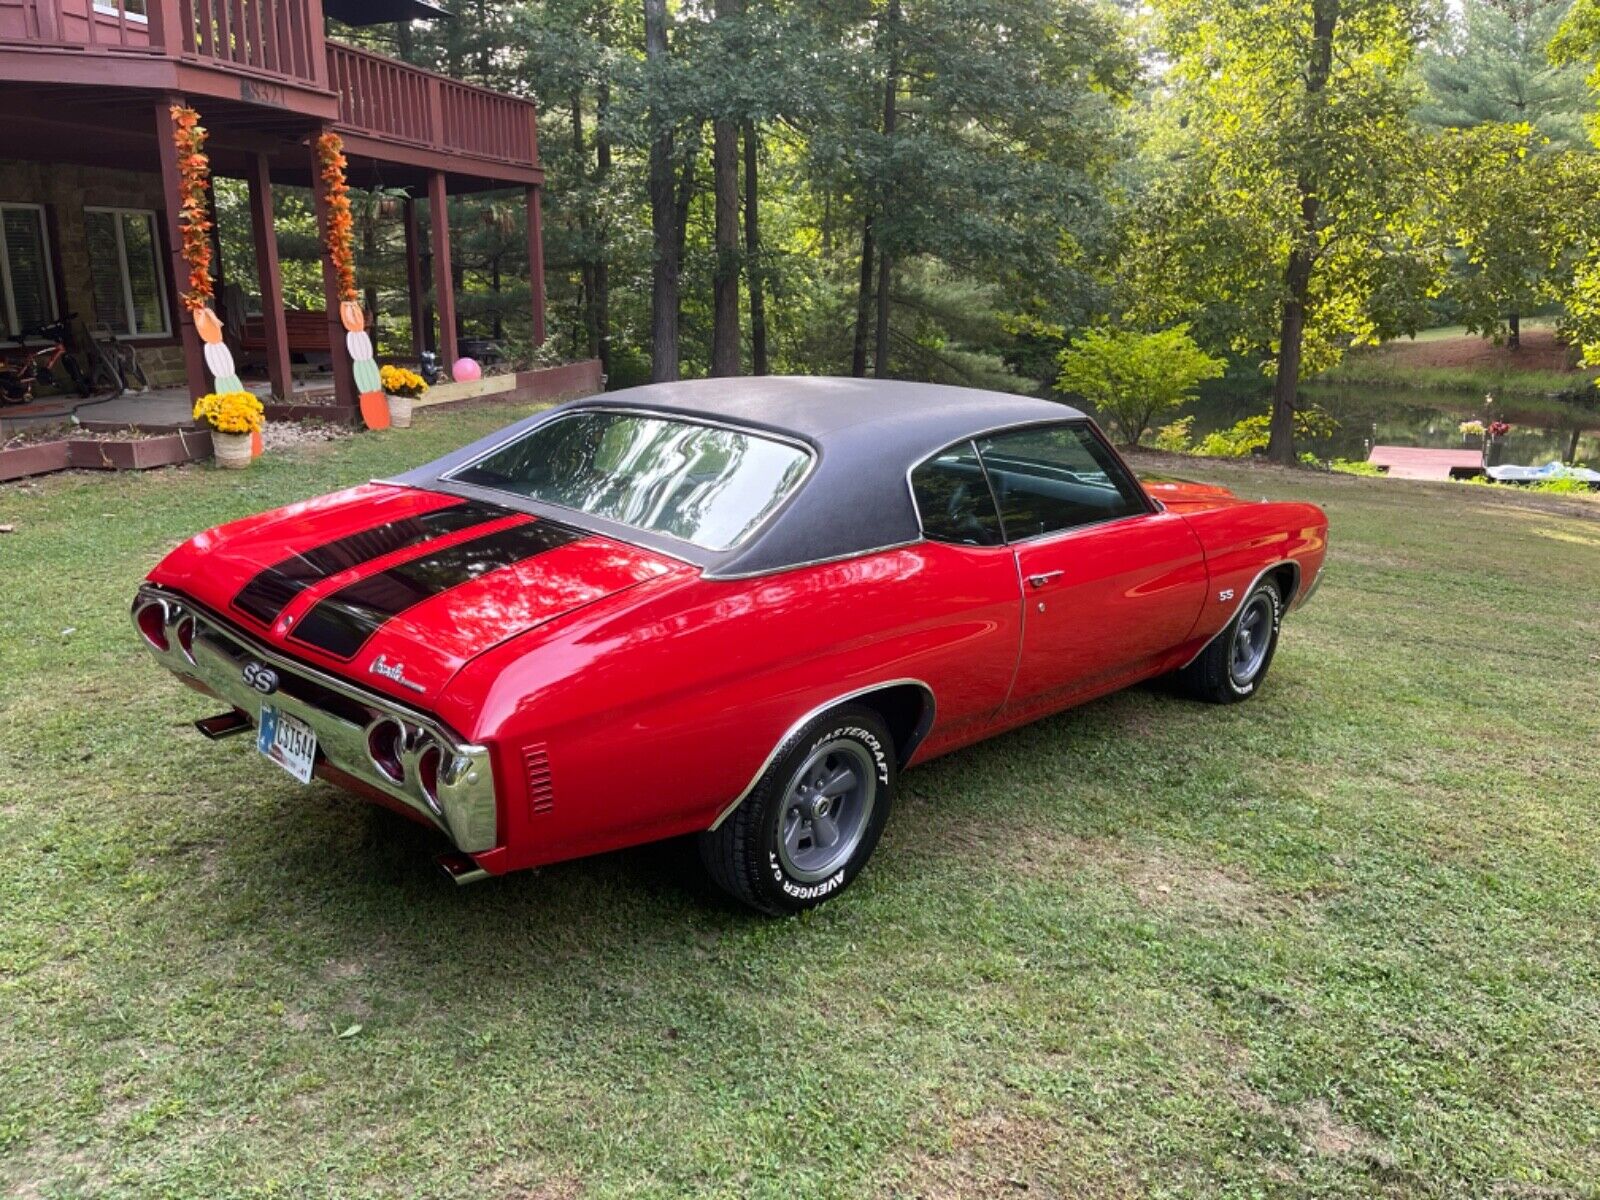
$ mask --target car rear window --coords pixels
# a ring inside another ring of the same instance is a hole
[[[448,476],[453,480],[527,498],[688,542],[707,551],[726,551],[740,544],[797,488],[810,466],[811,454],[799,446],[749,432],[672,418],[592,409],[572,412],[536,426],[518,438]]]

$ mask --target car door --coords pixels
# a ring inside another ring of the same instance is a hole
[[[937,752],[968,742],[990,730],[1011,689],[1020,639],[1020,589],[1013,552],[1006,546],[999,516],[973,442],[963,441],[927,459],[908,474],[926,546],[920,549],[929,586],[942,596],[946,609],[939,636],[960,648],[945,666],[935,728],[928,740],[928,752]]]
[[[1151,672],[1192,630],[1205,599],[1207,577],[1201,543],[1182,516],[1158,510],[1090,423],[1077,421],[1002,432],[978,440],[978,447],[1023,584],[1023,623],[1019,661],[1006,710],[1009,717],[1043,713]]]

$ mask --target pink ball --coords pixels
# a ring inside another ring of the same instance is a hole
[[[462,382],[476,381],[481,378],[482,373],[480,365],[476,360],[465,356],[456,360],[452,368],[452,377],[455,381]]]

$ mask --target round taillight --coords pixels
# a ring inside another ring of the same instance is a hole
[[[193,618],[186,616],[179,621],[176,627],[176,635],[184,656],[190,663],[194,663],[193,645],[195,634],[195,623]]]
[[[143,637],[156,650],[165,654],[169,649],[169,643],[165,625],[166,609],[162,603],[151,603],[140,609],[136,617],[136,623]]]
[[[419,758],[417,763],[418,781],[424,798],[436,814],[441,811],[437,796],[438,780],[441,758],[440,749],[435,745],[429,745]]]
[[[373,725],[368,731],[368,743],[369,755],[377,769],[386,777],[397,783],[403,782],[405,774],[401,756],[402,732],[398,724],[391,720],[382,720]]]

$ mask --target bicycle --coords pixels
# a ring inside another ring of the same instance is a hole
[[[95,335],[85,340],[90,347],[91,381],[97,381],[104,379],[107,387],[113,392],[113,397],[125,391],[144,392],[150,389],[148,378],[138,363],[135,351],[131,346],[118,340],[114,331],[102,324],[97,326]]]
[[[41,377],[52,386],[59,386],[55,376],[56,367],[61,365],[73,388],[85,399],[92,393],[91,382],[74,356],[68,353],[66,342],[69,323],[77,314],[69,314],[64,318],[23,329],[18,336],[19,343],[30,337],[48,338],[48,344],[32,349],[21,347],[20,356],[0,361],[0,404],[24,404],[32,401],[34,387]]]

